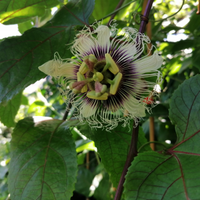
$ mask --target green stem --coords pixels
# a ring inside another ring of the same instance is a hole
[[[183,80],[176,78],[173,77],[168,75],[170,78],[171,79],[177,81],[177,82],[182,83],[183,81]]]
[[[185,1],[186,0],[183,0],[182,3],[182,4],[178,11],[171,15],[163,19],[157,20],[149,20],[152,21],[156,22],[163,21],[172,17],[179,13],[182,9],[183,5],[184,7]]]
[[[119,7],[120,9],[125,0],[120,0],[115,10],[119,9]],[[107,25],[109,26],[109,25],[112,21],[117,13],[114,13],[111,17]]]
[[[133,14],[133,18],[130,19],[129,24],[132,24],[134,22],[139,25],[140,23],[139,21],[139,24],[136,20],[136,16],[139,15],[141,15],[136,11],[141,7],[143,0],[140,0],[139,5],[138,4],[137,8],[135,8],[133,7],[134,10],[132,16]]]
[[[98,164],[102,163],[101,162],[98,155],[96,151],[93,152],[95,152],[95,156]]]
[[[117,9],[104,17],[96,21],[103,21],[101,20],[105,19],[110,16],[116,13],[124,8],[128,6],[132,3],[136,1],[137,0],[134,0],[126,4],[118,9]]]

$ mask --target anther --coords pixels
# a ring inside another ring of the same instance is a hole
[[[115,95],[117,91],[122,78],[122,73],[118,73],[113,80],[113,84],[111,84],[110,89],[110,94]]]
[[[111,64],[110,65],[108,69],[115,75],[119,72],[119,69],[115,62],[110,55],[110,54],[107,53],[105,54],[106,62],[107,63]]]
[[[80,73],[83,74],[84,74],[89,71],[89,68],[85,62],[83,62],[80,67],[79,70]]]
[[[99,96],[99,93],[96,93],[95,91],[91,91],[87,93],[87,97],[92,99],[101,100],[107,100],[108,98],[108,93],[105,93]]]

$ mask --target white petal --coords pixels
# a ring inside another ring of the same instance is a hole
[[[40,71],[41,71],[46,74],[52,76],[54,76],[55,72],[55,68],[56,70],[62,63],[61,61],[57,60],[51,60],[38,67]]]
[[[91,116],[95,115],[95,113],[97,109],[96,107],[92,107],[91,105],[84,102],[83,103],[80,109],[80,114],[85,118],[91,117]]]
[[[145,57],[146,58],[142,58],[134,62],[134,63],[137,67],[137,71],[140,73],[144,73],[154,71],[161,67],[163,60],[161,56],[160,57],[156,51],[153,55]]]
[[[63,63],[62,61],[58,60],[51,60],[38,67],[40,71],[41,71],[46,74],[54,77],[62,76],[69,77],[73,77],[74,75],[74,65],[70,63]]]
[[[119,49],[120,47],[120,52],[123,52],[122,56],[117,60],[118,62],[128,59],[133,58],[133,56],[137,53],[136,46],[132,43],[128,43],[130,44],[125,44],[120,46]]]
[[[95,46],[94,38],[88,34],[89,35],[82,35],[78,36],[78,37],[75,41],[75,42],[72,47],[72,51],[76,56],[77,54],[83,57],[85,54],[86,53],[91,51]]]
[[[133,57],[136,53],[137,52],[136,47],[133,43],[128,43],[130,44],[127,44],[120,48],[120,49],[124,49],[128,54],[128,55]]]
[[[97,32],[97,40],[99,45],[107,49],[106,52],[108,53],[110,45],[110,30],[107,26],[103,25],[100,25],[95,31],[96,34]]]
[[[136,99],[134,97],[130,96],[123,104],[125,109],[134,117],[136,117],[140,118],[145,116],[146,115],[145,112],[145,106]]]
[[[75,70],[75,66],[71,63],[66,63],[62,64],[62,65],[58,67],[57,74],[55,75],[60,76],[64,76],[70,78],[75,78],[76,76],[74,70]]]

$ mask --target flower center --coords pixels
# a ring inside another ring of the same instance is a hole
[[[77,74],[77,81],[71,84],[71,86],[70,86],[74,93],[87,93],[87,97],[92,99],[101,100],[107,100],[109,95],[114,95],[116,94],[120,84],[122,77],[122,73],[119,72],[119,69],[115,62],[110,55],[109,53],[105,54],[105,60],[99,61],[96,58],[92,53],[88,56],[84,57],[83,61],[81,65]]]

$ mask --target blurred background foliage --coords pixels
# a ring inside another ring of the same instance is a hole
[[[174,125],[170,122],[169,115],[169,105],[172,94],[183,81],[199,73],[200,56],[200,15],[196,15],[198,2],[197,0],[164,0],[155,0],[153,6],[150,17],[151,31],[151,40],[161,54],[164,60],[163,65],[161,70],[163,79],[160,96],[156,101],[158,101],[158,106],[154,108],[152,113],[148,115],[141,123],[142,127],[147,139],[149,138],[149,116],[154,117],[155,135],[155,140],[165,145],[175,144],[176,140],[176,135]],[[5,200],[8,195],[8,189],[7,182],[9,159],[9,143],[11,139],[11,134],[17,121],[28,116],[34,116],[37,120],[47,116],[51,118],[62,119],[66,109],[66,106],[58,92],[56,82],[52,77],[47,77],[30,86],[10,100],[7,104],[1,103],[0,116],[0,200]],[[100,162],[94,142],[82,135],[80,131],[75,128],[72,131],[76,146],[77,156],[79,168],[75,192],[72,199],[87,199],[107,200],[112,199],[115,189],[110,183],[108,175]],[[50,0],[48,5],[38,5],[40,9],[38,10],[37,6],[33,7],[29,7],[30,11],[29,15],[20,20],[6,18],[11,10],[6,3],[0,2],[0,16],[1,22],[7,25],[12,24],[18,24],[19,32],[22,34],[33,27],[41,27],[52,17],[53,13],[68,2],[65,0]],[[142,12],[143,1],[135,1],[125,0],[123,4],[124,8],[119,11],[115,17],[115,23],[118,24],[117,28],[122,28],[127,26],[139,28],[140,13]],[[102,23],[106,24],[110,19],[109,14],[114,11],[118,3],[116,0],[96,0],[94,10],[90,19],[90,23],[94,22],[94,19],[99,20],[103,19]],[[156,144],[156,150],[163,149],[163,145]]]

